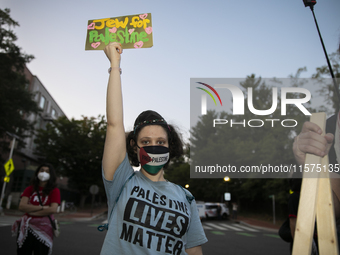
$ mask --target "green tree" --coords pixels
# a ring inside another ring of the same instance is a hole
[[[183,187],[189,184],[188,190],[192,193],[196,200],[209,201],[215,201],[220,202],[222,198],[222,194],[226,191],[226,184],[219,179],[194,179],[190,178],[190,166],[189,162],[190,152],[190,145],[186,144],[183,157],[177,158],[173,161],[165,171],[165,179],[170,181]]]
[[[340,106],[340,102],[335,91],[335,86],[333,81],[329,80],[331,77],[330,71],[328,65],[324,65],[320,67],[317,67],[314,74],[312,74],[311,78],[316,80],[319,87],[317,91],[319,94],[325,98],[325,102],[330,102],[325,105],[332,105],[332,109],[331,112],[329,108],[322,106],[318,110],[330,113],[338,112]],[[340,48],[339,50],[329,55],[329,59],[330,61],[337,86],[339,89],[340,83]],[[307,71],[307,67],[302,67],[304,68],[299,68],[295,76],[290,76],[290,78],[298,78],[301,73]]]
[[[38,113],[38,107],[33,99],[33,95],[26,89],[27,82],[23,72],[25,64],[29,62],[33,59],[33,55],[28,55],[23,53],[20,47],[15,44],[17,38],[12,29],[13,28],[20,25],[10,17],[10,9],[0,9],[0,138],[4,138],[7,131],[21,137],[28,136],[33,129],[33,124],[26,120],[25,117],[32,113]],[[0,145],[3,151],[8,147],[8,141],[5,139],[0,139]],[[23,142],[19,140],[19,146],[24,146]]]
[[[80,206],[83,207],[86,199],[89,194],[89,189],[91,185],[99,185],[101,194],[104,194],[104,191],[101,172],[101,165],[106,129],[106,123],[102,115],[97,118],[91,117],[92,118],[83,117],[83,119],[77,120],[73,119],[69,121],[65,116],[53,121],[46,126],[46,130],[38,130],[36,140],[38,155],[42,157],[47,161],[53,164],[57,169],[59,174],[69,178],[68,186],[81,192],[81,197]]]
[[[321,95],[325,97],[326,101],[331,102],[332,102],[332,106],[336,113],[337,112],[339,111],[340,100],[337,96],[335,89],[334,83],[329,81],[325,81],[325,78],[329,78],[331,77],[328,65],[323,65],[323,66],[316,68],[316,72],[312,75],[312,78],[317,79],[322,86],[321,87],[318,91]],[[340,48],[338,51],[333,53],[329,55],[329,58],[331,63],[337,86],[339,89],[340,83]]]
[[[189,157],[189,146],[187,143],[185,146],[184,152],[184,156],[173,159],[170,163],[168,168],[166,169],[165,170],[165,176],[164,174],[165,179],[182,186],[183,188],[187,184],[189,184],[190,178],[190,166],[187,160]]]

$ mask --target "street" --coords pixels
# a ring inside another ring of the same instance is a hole
[[[260,229],[240,224],[234,224],[229,221],[204,221],[203,226],[209,242],[203,246],[203,252],[208,255],[213,254],[220,255],[225,254],[248,255],[289,255],[289,244],[285,242],[278,236],[277,231]]]
[[[215,254],[216,255],[228,254],[247,255],[289,255],[289,244],[280,239],[276,231],[256,228],[248,225],[238,224],[228,221],[222,221],[213,220],[209,221],[203,221],[203,226],[209,242],[203,246],[203,251],[205,255]],[[97,226],[102,224],[105,219],[88,220],[78,221],[73,219],[60,222],[61,232],[60,236],[54,239],[53,255],[99,254],[106,233],[97,231]],[[13,217],[0,217],[0,234],[1,238],[0,242],[2,255],[11,255],[16,254],[16,242],[15,238],[11,236],[11,228],[10,224],[17,218]]]
[[[61,233],[58,238],[54,238],[53,249],[53,255],[60,255],[95,254],[99,254],[105,237],[106,232],[100,232],[96,229],[102,223],[104,219],[92,221],[77,221],[73,220],[67,221],[61,221],[60,224]],[[10,219],[6,222],[2,221],[2,217],[0,215],[0,234],[1,238],[0,242],[2,255],[11,255],[16,254],[16,242],[15,237],[11,237],[11,226],[8,224],[11,224]],[[10,217],[14,220],[16,218]]]

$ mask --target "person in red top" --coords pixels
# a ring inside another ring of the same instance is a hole
[[[12,233],[17,236],[17,255],[23,255],[35,255],[48,255],[52,253],[53,237],[53,230],[49,216],[54,220],[53,213],[57,212],[58,205],[60,204],[60,192],[56,185],[56,175],[52,165],[46,163],[39,166],[35,172],[33,179],[31,181],[31,185],[26,188],[22,194],[19,206],[19,210],[25,212],[25,215],[14,223],[12,227]]]

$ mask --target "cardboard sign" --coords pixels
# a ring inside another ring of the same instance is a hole
[[[143,13],[145,14],[140,14],[110,18],[97,19],[88,21],[87,30],[87,35],[85,47],[85,50],[102,50],[111,42],[117,42],[121,43],[123,49],[136,48],[148,48],[153,46],[152,27],[151,17],[151,13]]]

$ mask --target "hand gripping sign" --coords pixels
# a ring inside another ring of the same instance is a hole
[[[145,14],[140,14],[125,16],[110,18],[106,18],[90,20],[88,21],[87,30],[87,35],[85,47],[85,50],[102,50],[111,42],[116,42],[121,43],[123,49],[136,48],[148,48],[153,46],[153,35],[151,17],[151,13],[143,13]]]

